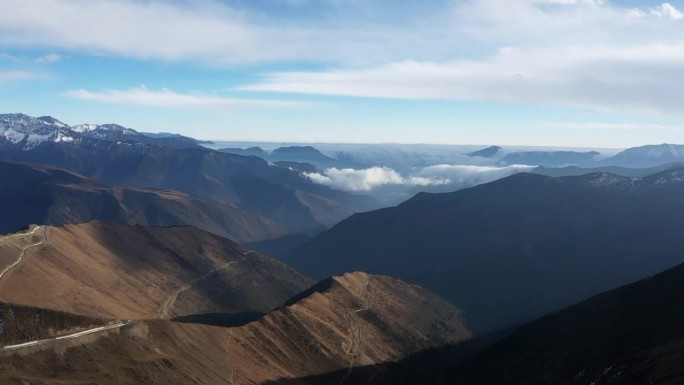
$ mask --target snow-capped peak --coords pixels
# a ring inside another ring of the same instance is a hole
[[[139,133],[135,130],[128,128],[115,124],[105,124],[101,125],[93,124],[79,124],[81,125],[72,126],[70,130],[84,134],[100,134],[98,135],[90,135],[93,136],[105,136],[111,133],[127,135],[139,135]]]
[[[71,130],[75,132],[82,133],[90,132],[96,130],[99,126],[100,125],[92,124],[79,124],[81,125],[76,125],[71,127]]]
[[[75,140],[75,134],[70,130],[69,126],[51,117],[44,117],[36,118],[21,114],[0,114],[0,138],[14,144],[19,144],[25,149],[30,149],[40,144],[48,141],[57,142],[70,142]]]

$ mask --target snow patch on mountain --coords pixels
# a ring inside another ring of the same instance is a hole
[[[7,142],[21,146],[26,150],[33,148],[45,142],[74,142],[79,134],[72,132],[69,126],[51,117],[44,117],[36,118],[21,114],[2,114],[0,117],[0,138],[4,138]]]

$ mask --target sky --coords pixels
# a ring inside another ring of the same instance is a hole
[[[175,132],[203,139],[294,142],[484,144],[620,148],[655,143],[684,143],[684,0],[666,2],[623,0],[108,0],[0,0],[0,113],[22,112],[34,116],[50,115],[68,124],[116,123],[142,131]]]

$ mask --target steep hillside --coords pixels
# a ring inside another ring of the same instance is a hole
[[[372,276],[362,273],[354,273],[327,279],[299,295],[287,304],[258,320],[241,327],[225,328],[165,321],[140,321],[86,341],[59,341],[23,351],[21,355],[3,356],[4,370],[0,371],[0,382],[13,384],[25,380],[36,381],[42,384],[60,384],[76,378],[83,382],[123,385],[147,383],[172,384],[255,384],[340,370],[334,384],[344,384],[347,376],[356,366],[397,360],[415,352],[447,343],[456,344],[469,338],[471,334],[462,319],[458,310],[443,300],[418,287],[388,277]]]
[[[175,148],[148,141],[155,139],[142,135],[129,135],[127,141],[111,140],[105,135],[87,135],[88,129],[76,130],[61,123],[50,122],[20,114],[0,115],[0,160],[45,164],[75,172],[111,185],[138,188],[170,189],[228,204],[266,216],[298,232],[315,233],[355,213],[379,207],[379,203],[373,198],[352,194],[315,184],[298,172],[271,164],[262,159],[229,154],[202,148]],[[128,132],[123,127],[107,124],[105,133]]]
[[[439,382],[458,384],[633,384],[681,384],[684,379],[684,264],[657,275],[615,290],[604,293],[584,302],[525,325],[507,338],[494,345],[473,359],[451,369],[449,374]]]
[[[290,233],[287,229],[268,218],[214,201],[168,190],[130,189],[112,187],[76,174],[47,166],[0,162],[0,213],[0,233],[8,233],[32,223],[55,225],[86,222],[95,220],[155,226],[190,225],[240,242],[255,242],[278,238]]]
[[[14,235],[0,239],[0,261],[6,271],[0,275],[0,301],[68,312],[93,317],[116,319],[168,318],[189,314],[222,312],[226,313],[267,312],[280,305],[294,294],[310,286],[312,282],[308,278],[269,258],[247,250],[233,242],[191,227],[152,228],[95,222],[85,224],[35,228],[27,235]]]
[[[45,339],[80,331],[90,328],[103,326],[108,324],[108,320],[87,317],[56,311],[4,303],[0,303],[0,347],[29,341]]]
[[[680,219],[684,209],[684,169],[677,169],[640,179],[625,178],[609,174],[594,174],[577,177],[554,178],[529,174],[520,174],[478,187],[446,194],[420,194],[399,206],[353,216],[296,250],[287,262],[306,274],[319,277],[357,269],[379,274],[387,274],[422,285],[449,300],[463,310],[476,331],[485,332],[507,327],[564,307],[598,293],[655,273],[684,261],[681,251],[684,247],[684,222]]]

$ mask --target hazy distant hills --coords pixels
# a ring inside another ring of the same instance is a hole
[[[491,158],[497,155],[502,148],[498,146],[492,146],[465,154],[471,157],[476,157]]]
[[[525,325],[511,335],[474,358],[450,369],[450,374],[439,383],[473,384],[598,384],[681,384],[684,379],[684,266],[681,265],[646,279],[596,296],[584,302]]]
[[[191,225],[240,242],[254,242],[281,237],[290,233],[288,229],[268,218],[208,199],[195,197],[169,190],[134,189],[113,187],[64,170],[47,166],[0,162],[0,233],[12,232],[32,223],[56,225],[71,223],[81,223],[95,220],[156,226]]]
[[[595,159],[600,153],[593,151],[586,152],[568,151],[527,151],[525,152],[515,152],[505,155],[500,161],[500,163],[510,165],[514,164],[531,165],[536,165],[548,167],[561,167],[571,165],[581,164],[589,162]]]
[[[373,198],[352,194],[315,184],[298,172],[271,164],[259,158],[226,154],[203,148],[175,148],[143,142],[132,139],[126,142],[107,140],[97,137],[86,137],[62,124],[48,124],[40,120],[22,115],[3,115],[5,135],[0,137],[0,159],[25,162],[47,164],[72,171],[111,185],[138,188],[150,188],[176,190],[195,196],[208,198],[268,217],[295,231],[310,233],[319,231],[354,213],[379,207],[379,203]]]
[[[600,162],[601,165],[611,165],[632,168],[645,168],[654,167],[665,164],[677,162],[684,162],[684,145],[668,144],[661,144],[659,145],[649,145],[627,149],[611,157]]]
[[[316,237],[294,252],[289,260],[292,266],[311,276],[320,277],[346,271],[359,270],[391,275],[422,285],[451,301],[464,311],[474,329],[481,332],[495,330],[559,309],[589,296],[651,274],[684,261],[681,251],[684,246],[682,214],[684,207],[684,169],[675,169],[641,179],[634,179],[601,173],[575,177],[555,178],[530,174],[520,174],[477,187],[446,194],[420,194],[399,206],[355,215]]]
[[[286,146],[277,148],[269,152],[259,147],[239,148],[223,148],[218,151],[226,153],[249,156],[256,156],[278,164],[282,162],[294,162],[300,164],[307,164],[318,169],[337,168],[349,168],[360,169],[372,166],[354,161],[343,156],[339,156],[335,159],[324,154],[317,149],[311,146]],[[309,173],[315,171],[305,171]]]
[[[589,167],[581,168],[583,167],[572,166],[560,168],[537,167],[530,172],[543,175],[556,177],[573,176],[577,176],[595,173],[608,173],[628,177],[640,178],[668,170],[678,168],[684,167],[684,162],[677,162],[675,163],[668,163],[657,166],[645,168],[629,168],[617,166]]]

